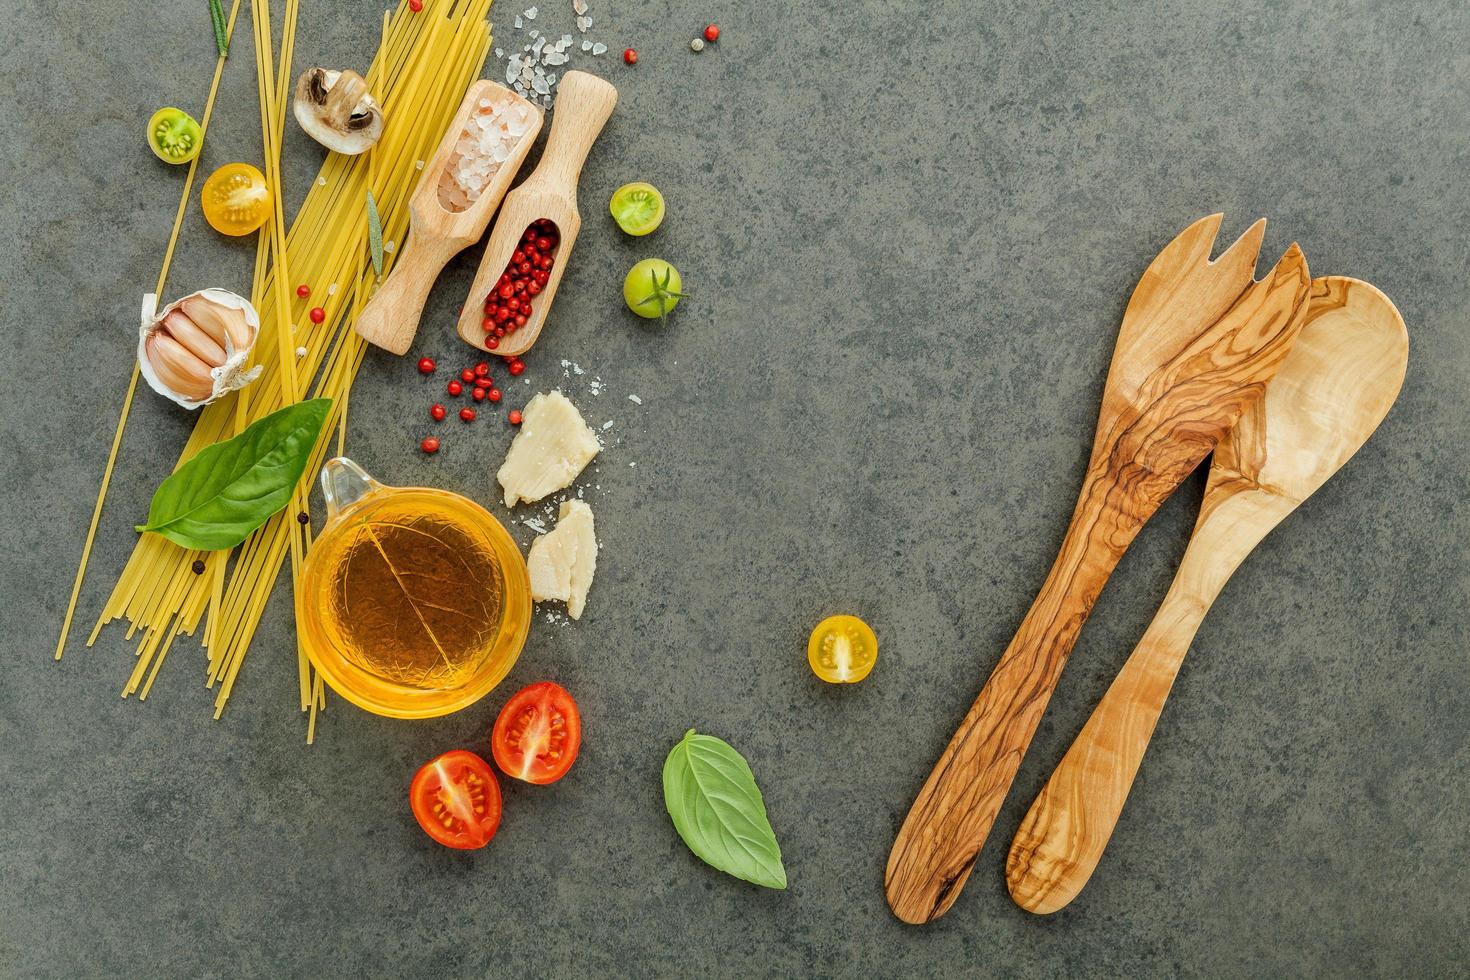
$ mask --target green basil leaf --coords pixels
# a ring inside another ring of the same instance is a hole
[[[763,799],[746,760],[726,742],[712,736],[698,734],[691,728],[669,753],[663,769],[664,800],[677,832],[694,854],[710,865],[733,876],[768,888],[783,889],[788,885],[777,841],[766,814]]]
[[[384,259],[382,231],[380,215],[371,191],[367,191],[366,196],[370,251],[373,268],[375,273],[378,277],[382,277]]]
[[[326,421],[332,399],[320,398],[290,405],[264,417],[233,438],[205,448],[163,481],[152,498],[147,524],[135,526],[139,532],[155,532],[184,547],[201,550],[231,549],[288,503]]]

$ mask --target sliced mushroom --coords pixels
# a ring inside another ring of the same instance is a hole
[[[293,107],[295,117],[304,130],[314,139],[331,150],[347,155],[361,154],[373,145],[381,135],[384,123],[382,111],[368,91],[366,81],[355,72],[310,68],[300,76],[296,86]]]

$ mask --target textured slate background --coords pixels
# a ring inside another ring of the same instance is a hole
[[[506,686],[477,707],[431,724],[378,720],[333,699],[310,749],[296,710],[288,592],[278,589],[227,713],[213,723],[197,647],[178,646],[147,703],[118,699],[131,651],[115,626],[89,651],[81,642],[191,421],[146,391],[139,394],[66,659],[49,658],[129,369],[137,298],[155,279],[182,177],[147,153],[140,128],[157,104],[201,105],[213,57],[203,0],[108,5],[12,1],[0,7],[4,189],[0,221],[5,516],[0,535],[0,973],[22,977],[400,975],[1456,975],[1467,957],[1467,511],[1467,165],[1470,161],[1470,15],[1458,2],[1018,3],[592,4],[621,104],[583,175],[586,227],[542,346],[527,360],[535,389],[560,384],[615,438],[587,483],[605,548],[587,617],[574,627],[538,628]],[[1054,918],[1031,918],[1007,900],[1000,870],[1018,820],[1149,619],[1183,547],[1202,486],[1196,476],[1147,527],[1101,600],[964,895],[946,919],[922,931],[899,925],[883,903],[880,872],[901,815],[1043,579],[1072,505],[1119,316],[1139,272],[1178,229],[1221,209],[1229,237],[1268,214],[1267,261],[1298,240],[1315,271],[1370,278],[1398,302],[1410,329],[1412,357],[1402,397],[1374,440],[1242,568],[1199,634],[1111,848],[1083,897]],[[434,847],[413,824],[403,798],[413,768],[449,746],[479,747],[507,692],[543,676],[561,680],[581,701],[588,739],[573,774],[553,789],[506,786],[506,820],[492,848],[466,856]],[[706,869],[677,840],[662,810],[657,777],[665,750],[689,726],[729,738],[754,765],[788,861],[790,891],[765,893]],[[432,390],[405,361],[373,353],[354,388],[349,452],[388,483],[432,482],[491,502],[488,479],[510,436],[497,420],[454,431],[437,459],[413,453]],[[883,638],[878,670],[853,690],[819,685],[802,659],[806,630],[834,610],[863,614]],[[379,4],[306,2],[297,65],[362,66],[374,48]],[[260,155],[248,25],[242,24],[204,157],[208,166]],[[623,270],[648,253],[674,259],[695,296],[664,331],[633,321],[617,296]],[[171,275],[171,295],[211,283],[246,289],[253,247],[216,236],[191,212]],[[651,179],[668,194],[670,217],[651,239],[622,238],[603,212],[609,192],[628,179]],[[459,360],[451,323],[479,255],[468,251],[434,292],[417,351]],[[289,124],[287,174],[294,208],[320,152]],[[726,39],[696,58],[684,45],[711,18]],[[541,24],[571,31],[571,8],[543,0]],[[492,19],[506,42],[516,9],[498,4]],[[643,53],[632,71],[612,59],[628,43]],[[563,356],[590,373],[562,379]]]

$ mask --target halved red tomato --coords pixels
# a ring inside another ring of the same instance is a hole
[[[410,800],[413,813],[423,830],[436,841],[451,848],[476,849],[487,845],[497,831],[502,812],[502,802],[497,780],[490,765],[477,754],[464,750],[451,750],[434,759],[417,771],[410,788]]]
[[[508,775],[533,784],[547,784],[557,781],[569,770],[579,751],[581,736],[580,716],[575,702],[567,691],[553,682],[539,682],[525,688],[513,696],[502,710],[494,726],[492,737],[493,756],[500,769]]]

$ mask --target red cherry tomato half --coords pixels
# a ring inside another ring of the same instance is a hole
[[[452,750],[439,756],[420,769],[413,779],[409,793],[412,811],[419,824],[432,839],[448,847],[468,850],[484,847],[494,836],[501,820],[502,802],[496,778],[489,764],[476,754],[465,750]]]
[[[520,690],[502,709],[493,729],[492,748],[495,762],[506,775],[534,784],[550,784],[566,774],[578,754],[581,738],[580,716],[575,702],[567,691],[553,682],[539,682]]]

